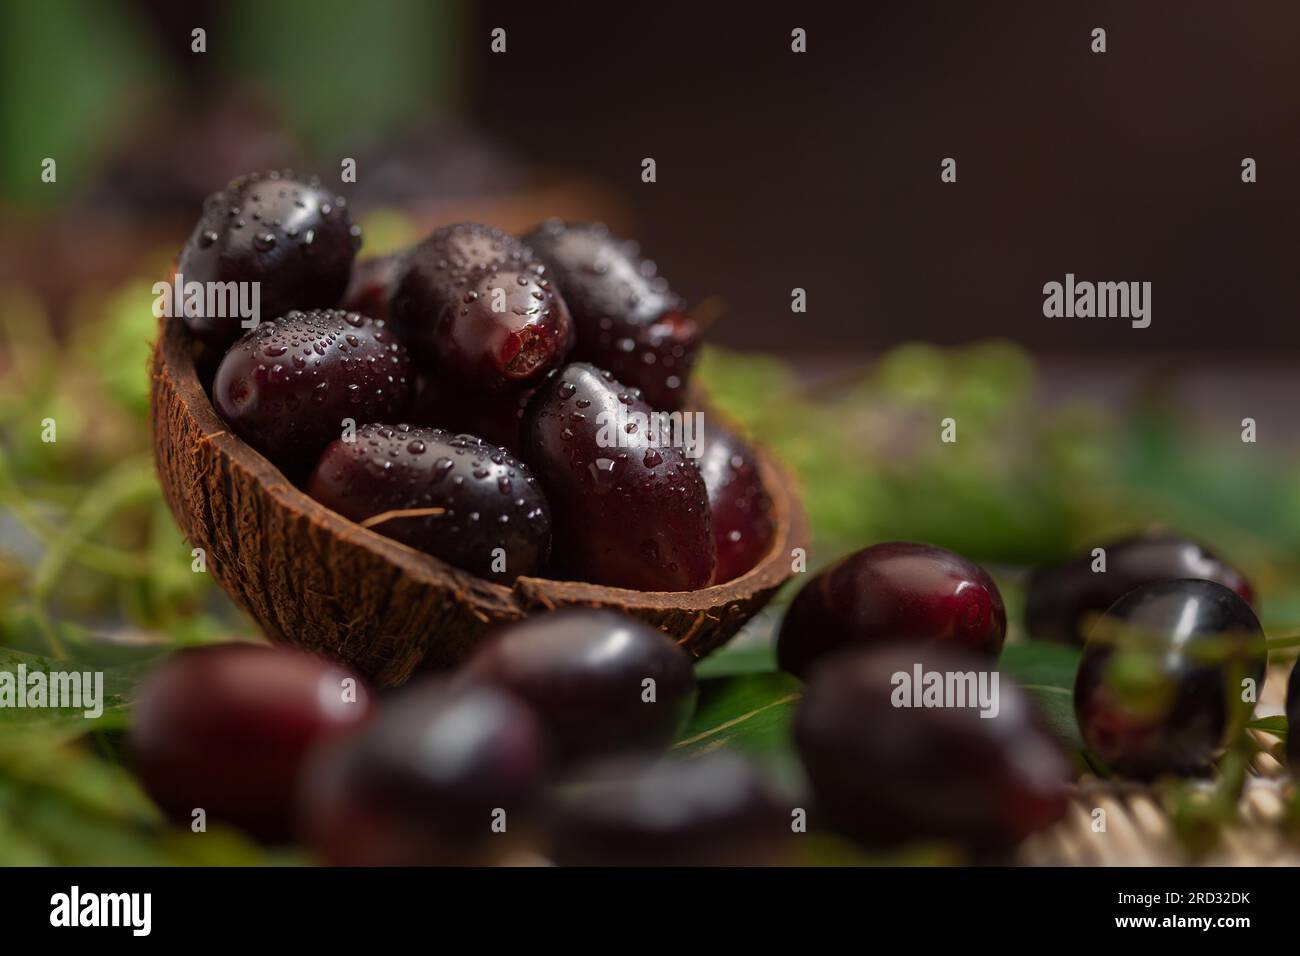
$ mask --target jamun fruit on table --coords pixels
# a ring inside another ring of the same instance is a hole
[[[532,617],[488,635],[481,650],[468,662],[462,674],[466,679],[489,681],[505,687],[531,704],[546,730],[556,759],[570,763],[620,751],[660,752],[670,745],[694,709],[696,686],[691,658],[667,636],[644,622],[606,609],[567,609]]]
[[[259,319],[274,319],[290,311],[335,307],[347,287],[353,260],[362,240],[360,230],[352,223],[343,198],[325,191],[316,177],[307,178],[287,170],[245,175],[207,198],[201,218],[179,256],[177,270],[186,283],[259,282]],[[214,346],[226,347],[246,331],[238,314],[182,317],[192,333]]]
[[[540,387],[525,413],[520,455],[529,462],[553,509],[554,556],[562,573],[593,583],[650,591],[675,591],[702,588],[711,582],[715,558],[707,489],[698,467],[673,440],[668,428],[658,427],[652,409],[610,374],[585,363],[572,363]]]
[[[546,768],[546,746],[541,727],[528,706],[505,691],[484,685],[453,687],[438,679],[403,690],[365,729],[315,753],[302,778],[299,794],[300,832],[329,864],[355,866],[469,865],[494,862],[524,832]]]
[[[422,372],[432,377],[446,377],[471,390],[489,392],[516,389],[536,382],[563,361],[574,341],[569,311],[544,268],[518,240],[490,226],[461,224],[440,228],[406,255],[392,300],[392,316],[412,348]]]
[[[529,469],[503,449],[470,435],[402,424],[394,426],[370,423],[359,428],[352,440],[337,439],[328,446],[307,482],[308,494],[333,510],[378,532],[484,578],[508,584],[519,576],[536,574],[546,562],[550,551],[551,519],[549,507]]]
[[[412,396],[408,353],[385,323],[354,312],[328,311],[292,312],[277,321],[263,322],[240,339],[227,353],[218,367],[213,386],[213,405],[238,436],[294,478],[309,470],[329,443],[342,435],[347,419],[355,426],[369,421],[391,419],[404,412]]]
[[[872,845],[890,845],[913,840],[950,840],[981,854],[1002,852],[1061,818],[1066,810],[1069,767],[1022,687],[990,668],[989,658],[952,647],[931,644],[878,647],[847,652],[815,672],[796,715],[795,740],[819,807],[835,830]],[[935,706],[917,706],[914,685],[919,670],[923,686],[934,675],[963,694],[937,698]],[[979,699],[982,680],[987,701]]]
[[[1255,605],[1255,591],[1243,574],[1217,557],[1197,542],[1174,534],[1161,533],[1132,536],[1104,545],[1104,571],[1100,556],[1090,551],[1062,564],[1038,569],[1031,577],[1026,594],[1025,616],[1027,629],[1033,638],[1083,645],[1093,620],[1126,593],[1139,586],[1159,581],[1192,578],[1214,581],[1236,592],[1247,604]]]
[[[1251,708],[1264,681],[1267,661],[1267,642],[1254,611],[1238,593],[1218,583],[1198,578],[1143,584],[1116,601],[1095,624],[1084,649],[1074,688],[1074,707],[1081,733],[1089,749],[1113,772],[1146,780],[1163,774],[1192,775],[1205,771]],[[1243,681],[1253,680],[1255,696],[1245,695]]]
[[[888,643],[936,643],[976,653],[986,661],[997,660],[1005,637],[1006,613],[998,587],[984,570],[960,555],[931,545],[902,541],[877,544],[852,554],[817,574],[795,597],[782,624],[777,645],[778,663],[788,672],[806,680],[816,662],[842,649]]]
[[[790,861],[791,813],[748,760],[735,752],[719,751],[702,756],[654,762],[633,758],[616,758],[591,769],[586,777],[556,791],[549,816],[553,833],[552,856],[560,865],[599,866],[713,866],[774,865]]]
[[[658,273],[654,263],[642,257],[637,243],[618,239],[602,224],[569,223],[556,219],[541,224],[524,237],[524,241],[547,266],[569,309],[578,335],[573,358],[606,369],[626,385],[640,389],[651,407],[675,411],[682,406],[700,338],[697,325],[685,312],[685,305]]]
[[[341,667],[300,651],[247,644],[230,644],[182,650],[170,657],[141,685],[136,699],[130,746],[134,767],[146,790],[171,818],[188,827],[195,809],[203,809],[210,820],[227,822],[270,842],[291,837],[296,780],[311,748],[361,725],[371,713],[371,698],[359,679]]]

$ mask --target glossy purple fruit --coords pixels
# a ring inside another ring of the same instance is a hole
[[[327,445],[340,437],[349,418],[355,426],[374,420],[393,419],[403,413],[412,397],[408,353],[384,322],[353,313],[330,311],[292,312],[275,322],[264,322],[237,342],[220,362],[213,385],[213,402],[221,416],[242,439],[294,477],[311,468]]]
[[[619,751],[662,751],[670,745],[695,707],[696,687],[691,658],[665,634],[634,618],[606,610],[573,609],[535,616],[497,631],[467,665],[463,674],[469,679],[490,681],[506,687],[531,704],[542,720],[557,758],[569,763]]]
[[[1121,597],[1138,586],[1159,581],[1192,578],[1214,581],[1233,590],[1248,603],[1254,605],[1255,595],[1252,586],[1239,571],[1223,562],[1197,542],[1179,536],[1161,533],[1129,537],[1105,545],[1105,571],[1093,571],[1099,560],[1089,551],[1063,564],[1036,570],[1028,584],[1025,613],[1027,629],[1033,638],[1082,645],[1093,620]]]
[[[714,570],[714,550],[707,491],[698,467],[672,439],[670,429],[657,426],[651,408],[609,374],[584,363],[569,364],[540,388],[525,413],[521,455],[530,463],[551,504],[553,515],[554,555],[563,572],[584,581],[641,590],[672,591],[695,589],[708,585]]]
[[[1255,613],[1237,592],[1207,580],[1185,579],[1144,584],[1119,599],[1096,623],[1085,646],[1074,689],[1075,712],[1084,741],[1108,769],[1129,776],[1148,779],[1163,774],[1195,774],[1205,769],[1252,706],[1243,701],[1242,679],[1254,679],[1256,695],[1263,685],[1267,660],[1266,640]]]
[[[358,678],[342,668],[302,652],[242,643],[182,650],[171,657],[142,684],[137,695],[130,741],[134,768],[147,791],[171,818],[187,826],[193,822],[193,810],[203,808],[209,820],[230,823],[266,840],[284,840],[291,835],[296,780],[310,749],[361,724],[370,715],[371,699]]]
[[[886,542],[860,550],[819,573],[796,595],[783,622],[777,645],[779,665],[785,670],[807,680],[815,662],[846,648],[892,643],[937,643],[976,653],[987,661],[997,660],[1006,632],[1006,615],[1000,592],[988,573],[964,557],[935,546],[911,542]]]
[[[469,391],[450,380],[420,376],[417,380],[416,396],[409,416],[413,423],[477,435],[516,454],[519,452],[523,417],[528,404],[536,390],[535,386],[495,393]]]
[[[709,416],[704,431],[699,466],[708,490],[717,561],[715,582],[726,582],[749,571],[767,553],[774,528],[771,499],[763,485],[753,451],[741,438]]]
[[[186,283],[260,282],[260,320],[275,319],[293,310],[334,308],[347,287],[353,259],[361,243],[361,232],[351,221],[344,198],[325,191],[316,177],[304,177],[287,170],[243,176],[206,199],[202,216],[180,254],[177,269]],[[245,333],[239,315],[184,317],[191,332],[213,345],[224,348]]]
[[[358,429],[354,441],[335,440],[326,450],[306,484],[310,496],[359,524],[380,515],[392,516],[368,527],[479,576],[505,583],[538,572],[549,556],[551,524],[549,506],[528,468],[501,449],[473,436],[408,425],[367,424]]]
[[[795,740],[821,811],[834,828],[869,844],[890,844],[919,839],[951,840],[982,853],[1003,850],[1060,819],[1065,812],[1069,767],[1025,693],[1016,683],[995,671],[986,657],[936,645],[899,645],[853,651],[815,672],[796,717]],[[939,706],[915,706],[914,684],[924,689],[934,673],[947,685],[964,687],[964,697],[931,697]]]
[[[700,338],[696,323],[685,314],[683,301],[673,293],[652,262],[642,257],[637,243],[616,239],[604,225],[547,220],[523,238],[549,269],[570,310],[578,334],[573,358],[608,370],[627,385],[641,389],[646,401],[654,408],[674,410],[681,408]]]
[[[451,688],[437,681],[407,689],[389,703],[366,729],[317,754],[303,776],[300,792],[300,833],[329,864],[357,866],[397,866],[489,863],[527,829],[527,820],[545,769],[546,757],[542,731],[530,708],[502,690],[484,686]]]
[[[792,814],[746,759],[733,752],[720,751],[703,756],[654,763],[624,759],[601,765],[585,780],[559,791],[552,809],[553,856],[560,865],[601,866],[708,866],[773,865],[789,861]]]
[[[385,256],[369,258],[358,262],[354,265],[349,283],[340,303],[341,309],[360,313],[374,319],[388,320],[390,316],[390,303],[406,257],[402,254],[393,254]]]
[[[519,241],[495,228],[476,224],[460,224],[439,229],[407,255],[392,302],[393,315],[427,376],[446,377],[471,390],[490,392],[514,390],[536,382],[563,361],[573,342],[569,312],[543,267]]]

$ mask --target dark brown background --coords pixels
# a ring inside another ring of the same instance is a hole
[[[530,160],[591,173],[620,190],[643,223],[641,239],[669,277],[692,297],[719,292],[731,309],[712,335],[729,344],[784,349],[876,348],[915,337],[945,344],[1000,335],[1046,351],[1257,351],[1300,345],[1296,323],[1300,142],[1300,5],[1292,3],[908,3],[859,10],[758,5],[712,10],[700,4],[475,7],[477,39],[499,24],[509,30],[509,55],[491,56],[485,42],[470,45],[473,113],[487,128]],[[1153,284],[1153,327],[1139,332],[1121,320],[1043,318],[1041,285],[1068,272],[1095,280],[1150,280]],[[810,314],[793,318],[787,305],[793,285],[809,289]],[[795,25],[809,30],[809,53],[791,54],[788,35]],[[946,155],[958,159],[958,184],[941,184],[938,163]],[[1247,155],[1258,160],[1259,183],[1242,184],[1240,162]],[[658,160],[658,184],[639,182],[643,156]],[[1107,28],[1108,53],[1089,52],[1094,26]]]

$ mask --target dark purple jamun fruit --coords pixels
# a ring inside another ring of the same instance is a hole
[[[171,657],[142,684],[137,696],[130,742],[135,770],[148,793],[173,820],[188,826],[196,809],[203,809],[210,819],[229,823],[271,842],[291,837],[296,781],[309,749],[362,723],[370,715],[371,699],[359,678],[337,666],[307,654],[289,649],[233,644],[182,650]]]
[[[1005,637],[1006,615],[1000,592],[988,573],[962,556],[935,546],[910,542],[888,542],[871,546],[845,558],[816,575],[795,597],[782,624],[777,645],[779,665],[788,672],[807,680],[814,664],[832,653],[848,648],[892,642],[934,642],[973,652],[987,660],[997,660]]]
[[[540,387],[525,413],[521,455],[531,465],[550,502],[553,514],[554,554],[563,572],[585,581],[619,587],[655,591],[679,591],[705,587],[711,580],[715,560],[707,490],[695,461],[687,457],[670,427],[628,388],[592,365],[572,363]]]
[[[552,804],[553,856],[560,865],[663,866],[775,865],[789,861],[793,816],[747,760],[736,753],[721,751],[699,757],[650,763],[626,758],[599,765],[587,778],[559,790]]]
[[[206,199],[203,214],[179,256],[177,271],[186,283],[259,282],[260,319],[273,319],[293,310],[334,308],[347,287],[353,259],[361,243],[360,229],[352,224],[344,199],[326,192],[316,177],[304,178],[290,171],[246,175]],[[218,347],[226,347],[247,330],[240,315],[183,317],[193,334]]]
[[[540,725],[527,705],[502,690],[482,685],[455,688],[436,680],[401,692],[363,731],[318,752],[305,771],[299,793],[300,833],[330,864],[356,866],[466,865],[492,862],[528,830],[528,820],[546,765],[545,743]]]
[[[980,853],[1002,851],[1060,819],[1066,811],[1069,767],[1023,689],[991,668],[987,657],[936,645],[894,646],[852,651],[816,671],[796,715],[795,741],[818,803],[833,828],[868,844],[886,845],[920,839],[951,840]]]
[[[1287,739],[1287,760],[1293,769],[1300,767],[1300,663],[1292,668],[1289,679],[1286,700],[1286,712],[1288,728],[1296,728],[1295,732],[1289,733]]]
[[[413,423],[477,435],[516,454],[519,452],[523,415],[529,402],[536,391],[535,385],[496,393],[474,392],[460,387],[452,380],[421,377],[417,379],[416,394],[409,417]]]
[[[718,582],[729,581],[752,569],[767,552],[773,531],[772,502],[763,484],[752,449],[735,434],[711,418],[704,429],[699,466],[709,494],[717,563],[714,580]]]
[[[391,299],[404,262],[404,254],[392,254],[363,260],[355,264],[348,286],[341,300],[340,308],[346,311],[355,311],[374,319],[389,320]]]
[[[309,495],[358,524],[383,514],[389,517],[367,527],[481,577],[504,583],[538,572],[549,556],[551,524],[549,507],[528,468],[503,450],[474,436],[407,425],[364,424],[352,441],[336,439],[326,450],[306,484]]]
[[[506,687],[531,704],[547,731],[553,754],[566,763],[621,751],[662,751],[670,745],[695,707],[696,686],[691,659],[671,638],[641,621],[609,610],[571,609],[536,616],[500,629],[470,661],[463,672],[470,680],[486,680]]]
[[[295,478],[310,469],[328,444],[342,435],[347,419],[357,426],[368,421],[396,418],[404,412],[411,398],[409,360],[406,350],[384,323],[354,312],[330,311],[292,312],[277,321],[263,323],[236,342],[220,363],[213,384],[213,402],[221,416],[242,439]]]
[[[1242,574],[1193,541],[1170,533],[1133,536],[1104,545],[1104,572],[1099,557],[1089,552],[1060,565],[1037,569],[1031,577],[1026,594],[1025,616],[1027,629],[1032,638],[1083,645],[1093,620],[1124,595],[1140,585],[1166,580],[1193,578],[1214,581],[1238,593],[1248,604],[1255,605],[1254,589]]]
[[[1148,779],[1164,774],[1191,775],[1203,772],[1252,708],[1244,698],[1243,680],[1252,678],[1256,695],[1264,682],[1267,659],[1266,639],[1252,608],[1234,591],[1212,581],[1187,579],[1144,584],[1122,597],[1096,622],[1085,646],[1074,688],[1074,710],[1084,741],[1108,769],[1126,776]]]
[[[469,389],[487,392],[517,389],[537,381],[562,362],[572,345],[571,319],[565,304],[541,265],[532,259],[530,251],[511,236],[489,226],[462,224],[439,229],[407,255],[392,302],[392,313],[425,372],[429,377],[446,377]]]
[[[570,310],[577,333],[574,358],[608,370],[627,385],[641,389],[651,407],[675,411],[682,406],[700,338],[697,324],[685,314],[683,302],[657,273],[654,263],[643,258],[636,242],[617,240],[604,225],[547,220],[523,239],[549,269]]]

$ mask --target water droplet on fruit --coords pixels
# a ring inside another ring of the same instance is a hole
[[[254,239],[254,245],[256,249],[263,252],[271,250],[276,244],[276,238],[274,234],[268,232],[257,235]]]
[[[598,458],[588,467],[595,483],[595,489],[598,494],[605,494],[613,487],[615,480],[615,473],[616,463],[613,459],[603,458]]]
[[[215,231],[208,230],[203,232],[200,237],[200,247],[205,248],[209,247],[215,243],[219,237]]]

